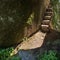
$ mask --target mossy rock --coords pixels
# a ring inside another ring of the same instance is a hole
[[[20,42],[24,36],[24,29],[26,22],[27,19],[31,11],[30,12],[31,6],[28,7],[26,3],[25,5],[23,1],[13,0],[1,0],[0,3],[0,46],[10,46],[16,44]],[[27,8],[27,9],[26,10],[26,8]]]

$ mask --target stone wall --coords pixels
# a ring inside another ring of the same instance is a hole
[[[48,0],[36,0],[34,3],[34,0],[29,2],[28,0],[27,1],[19,0],[1,0],[0,3],[0,47],[5,47],[14,45],[20,43],[22,41],[23,37],[27,36],[28,37],[32,34],[37,30],[39,29],[43,14],[45,10],[46,6],[48,6],[47,1]],[[29,17],[32,12],[34,12],[34,18],[31,25],[27,25],[27,23],[26,23]]]

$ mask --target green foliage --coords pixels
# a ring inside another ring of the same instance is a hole
[[[0,49],[0,60],[6,60],[10,55],[10,53],[14,50],[11,46],[11,48],[4,49]]]
[[[54,16],[53,17],[53,25],[56,30],[60,30],[60,4],[59,0],[51,0],[51,3],[53,7]]]
[[[54,51],[50,50],[50,51],[47,52],[47,51],[43,53],[43,54],[38,56],[38,60],[58,60],[58,57],[56,55],[58,54]]]
[[[52,5],[58,4],[59,0],[51,0]]]
[[[21,60],[21,58],[17,56],[13,56],[11,57],[10,57],[6,60]]]
[[[27,24],[31,25],[33,21],[34,17],[34,13],[32,13],[29,17],[27,23]]]
[[[14,49],[13,47],[9,47],[11,48],[1,49],[0,50],[0,60],[21,60],[21,58],[17,56],[11,56],[11,54]]]

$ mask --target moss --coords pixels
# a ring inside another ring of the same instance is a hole
[[[32,25],[34,18],[34,13],[32,13],[29,17],[27,23],[27,24]]]

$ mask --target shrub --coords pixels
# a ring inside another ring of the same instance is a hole
[[[10,57],[6,60],[21,60],[21,58],[17,56],[13,56],[11,57]]]
[[[54,51],[50,50],[50,51],[47,52],[47,51],[43,53],[43,54],[38,56],[38,60],[58,60],[57,53]]]
[[[20,60],[22,59],[16,56],[12,56],[12,58],[10,55],[14,49],[13,47],[9,47],[11,48],[1,49],[0,50],[0,60]]]
[[[1,49],[0,50],[0,60],[6,60],[10,55],[10,54],[13,50],[12,46],[11,48]]]
[[[9,47],[11,48],[1,49],[0,50],[0,60],[21,60],[21,58],[17,56],[10,56],[10,55],[14,49],[13,47]]]

